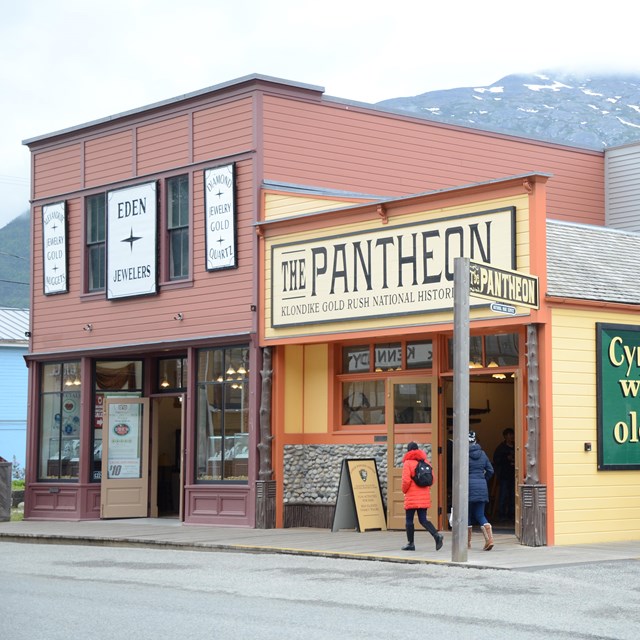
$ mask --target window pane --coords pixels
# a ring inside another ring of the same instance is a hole
[[[62,375],[63,367],[61,363],[56,363],[54,364],[47,364],[42,367],[42,375],[41,388],[43,393],[49,392],[62,391]]]
[[[202,481],[248,481],[248,377],[249,373],[248,352],[247,347],[231,347],[233,348],[204,350],[199,353],[198,380],[198,398],[196,428],[196,479]]]
[[[375,345],[375,364],[374,362],[375,371],[387,371],[400,370],[402,366],[402,362],[401,343],[390,343],[388,344],[379,344]]]
[[[178,279],[188,277],[189,242],[188,229],[184,228],[171,231],[169,236],[170,274],[170,279]]]
[[[470,368],[480,368],[487,365],[483,364],[482,341],[482,336],[470,336],[469,363]],[[453,369],[454,351],[455,347],[453,339],[449,339],[448,344],[448,365],[449,369]]]
[[[406,364],[408,369],[432,368],[432,341],[428,340],[429,341],[412,342],[408,342],[406,346]]]
[[[38,475],[39,479],[77,479],[79,471],[80,423],[79,362],[43,366],[43,388],[52,386],[46,381],[52,377],[58,380],[58,391],[42,392],[40,406],[40,431]]]
[[[370,372],[370,351],[368,345],[362,345],[360,346],[344,347],[342,351],[342,373],[349,373]]]
[[[383,424],[385,420],[385,380],[368,380],[364,381],[345,382],[342,384],[343,412],[342,423],[346,425],[363,424]]]
[[[100,194],[86,199],[86,231],[88,279],[88,291],[94,291],[103,290],[105,286],[105,247],[106,231],[105,194]]]
[[[101,480],[102,466],[102,431],[104,416],[104,404],[107,397],[114,396],[120,396],[141,397],[141,392],[143,381],[142,361],[99,361],[95,363],[94,376],[95,385],[94,390],[93,431],[93,454],[91,462],[91,480],[97,482]]]
[[[165,358],[158,361],[158,371],[157,388],[161,391],[172,391],[185,389],[186,384],[186,359],[180,358]]]
[[[406,424],[431,423],[431,385],[427,383],[411,384],[398,384],[394,385],[394,421],[398,424]]]
[[[92,244],[98,242],[104,242],[106,238],[105,231],[106,226],[105,215],[105,194],[89,197],[86,202],[87,212],[86,216],[87,222],[87,243]]]
[[[181,176],[167,180],[167,202],[168,224],[168,229],[174,229],[188,226],[188,207],[189,201],[188,176]]]
[[[518,338],[518,334],[508,334],[504,335],[490,335],[485,337],[485,349],[487,366],[493,366],[492,363],[496,363],[499,366],[514,366],[518,364],[519,359]]]
[[[204,350],[199,353],[198,366],[198,382],[211,382],[216,381],[220,382],[224,381],[224,349],[217,349],[215,350]]]

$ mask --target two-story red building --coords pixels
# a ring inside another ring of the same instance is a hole
[[[322,88],[255,75],[25,141],[32,154],[33,257],[26,518],[80,519],[174,515],[189,523],[247,526],[327,525],[334,507],[339,459],[362,455],[378,459],[385,492],[388,472],[407,438],[418,438],[430,451],[438,473],[439,525],[450,493],[445,445],[451,420],[451,259],[475,250],[473,258],[539,276],[543,299],[547,284],[546,223],[605,225],[605,153],[448,125],[323,95]],[[536,403],[542,398],[540,480],[554,497],[550,308],[519,308],[515,318],[498,317],[480,305],[472,318],[475,382],[471,414],[488,451],[498,444],[504,426],[517,427],[518,484],[525,480],[529,380],[527,327],[537,327],[544,382]],[[312,273],[325,288],[322,299],[283,294],[306,285]],[[410,279],[432,284],[442,271],[439,290],[406,293]],[[372,294],[353,296],[355,272]],[[384,273],[379,271],[383,254],[366,254],[369,247],[386,246]],[[273,513],[261,514],[265,490],[274,503]],[[317,460],[317,476],[306,478],[310,458]],[[435,239],[419,249],[410,248],[417,237]],[[553,542],[554,510],[549,509],[549,539]],[[290,256],[317,256],[316,264]],[[485,231],[500,228],[491,241]]]

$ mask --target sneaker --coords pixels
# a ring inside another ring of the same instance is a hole
[[[415,544],[413,543],[408,543],[404,546],[403,546],[401,550],[406,551],[415,551]]]
[[[437,533],[435,540],[436,544],[436,551],[440,550],[442,548],[443,544],[443,538],[442,534]]]

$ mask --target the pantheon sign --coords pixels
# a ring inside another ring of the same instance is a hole
[[[272,327],[279,327],[445,310],[453,308],[453,275],[455,258],[464,256],[476,261],[507,269],[515,269],[515,206],[500,209],[402,225],[273,245],[271,251],[271,274]]]

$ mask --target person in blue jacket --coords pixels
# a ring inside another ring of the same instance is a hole
[[[492,549],[494,544],[492,528],[485,515],[485,505],[489,502],[488,481],[494,474],[494,470],[488,457],[477,442],[476,433],[470,430],[469,435],[469,481],[468,514],[468,548],[471,548],[472,526],[474,522],[480,525],[485,541],[483,549],[487,551]]]

